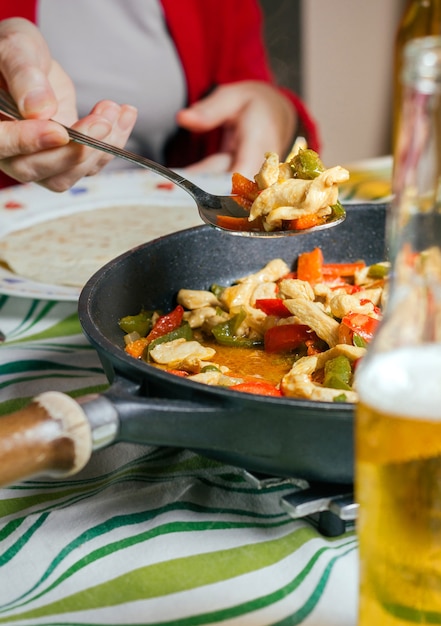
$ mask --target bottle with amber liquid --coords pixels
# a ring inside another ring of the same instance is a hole
[[[357,370],[356,385],[359,396],[355,419],[356,479],[356,497],[360,507],[357,530],[359,539],[360,579],[359,626],[408,626],[412,624],[441,624],[441,36],[414,39],[405,46],[402,76],[403,92],[400,131],[397,144],[393,183],[394,198],[387,213],[386,236],[391,272],[383,319],[377,332]]]
[[[441,0],[408,0],[398,26],[395,40],[394,59],[394,82],[393,105],[393,154],[395,149],[401,112],[402,94],[402,86],[401,75],[403,59],[403,51],[405,46],[409,41],[420,37],[441,35]]]

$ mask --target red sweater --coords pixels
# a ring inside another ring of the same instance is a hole
[[[172,0],[161,0],[167,24],[181,60],[186,79],[189,105],[199,100],[218,85],[243,80],[260,80],[274,84],[261,34],[262,30],[262,13],[256,0]],[[217,151],[220,139],[220,131],[198,134],[180,129],[167,148],[167,164],[171,167],[183,167]],[[318,151],[320,147],[317,127],[302,101],[291,91],[281,87],[282,92],[291,100],[297,111],[301,133],[306,135],[310,147]],[[37,23],[37,0],[20,0],[20,2],[0,2],[0,20],[12,17],[22,17]],[[13,182],[0,172],[0,187]]]

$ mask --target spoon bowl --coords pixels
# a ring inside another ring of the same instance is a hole
[[[90,137],[73,129],[60,124],[65,128],[71,141],[93,148],[143,167],[164,177],[183,189],[192,197],[196,204],[201,218],[204,222],[217,229],[226,231],[231,234],[252,237],[274,237],[291,236],[305,234],[335,226],[343,222],[346,216],[343,208],[337,213],[333,212],[326,222],[306,229],[296,230],[265,231],[261,230],[235,230],[219,225],[218,218],[222,217],[245,218],[250,214],[237,203],[234,196],[222,196],[208,193],[180,174],[158,163],[147,158]],[[0,112],[11,119],[22,120],[23,118],[18,109],[16,104],[8,92],[0,88]]]

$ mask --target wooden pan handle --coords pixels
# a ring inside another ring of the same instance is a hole
[[[58,392],[45,392],[37,397],[26,407],[12,414],[0,418],[0,485],[7,485],[38,474],[49,474],[64,476],[76,473],[86,465],[92,453],[92,438],[91,429],[85,413],[77,402],[65,394]]]

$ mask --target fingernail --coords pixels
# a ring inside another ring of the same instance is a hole
[[[131,128],[133,125],[137,115],[137,108],[127,105],[123,110],[120,117],[118,121],[118,125],[121,130],[125,131]]]
[[[89,127],[87,132],[91,134],[97,138],[103,138],[107,136],[112,128],[112,124],[108,121],[103,119],[92,123]]]
[[[57,128],[44,132],[39,138],[39,142],[41,149],[47,149],[57,147],[59,147],[68,143],[69,139],[68,135],[61,129],[55,129]]]
[[[120,106],[115,103],[110,102],[102,105],[100,109],[97,106],[96,113],[105,118],[112,124],[117,121],[120,111]]]
[[[36,89],[26,94],[23,103],[22,107],[25,114],[31,117],[36,114],[41,114],[47,110],[51,115],[53,112],[53,105],[48,99],[48,94],[47,90],[43,89]]]

